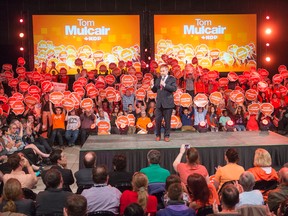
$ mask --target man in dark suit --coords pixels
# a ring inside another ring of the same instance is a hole
[[[49,157],[52,164],[52,167],[49,169],[57,169],[61,173],[63,180],[63,190],[66,191],[72,192],[71,188],[69,187],[74,183],[74,179],[72,171],[69,169],[67,169],[67,159],[63,151],[59,149],[55,149],[57,150],[53,150]],[[43,171],[43,172],[41,176],[44,183],[45,185],[45,175],[47,171]]]
[[[172,112],[175,105],[174,106],[174,102],[173,91],[174,93],[177,89],[176,80],[173,76],[168,76],[169,69],[168,65],[165,64],[160,66],[160,71],[161,77],[156,79],[154,84],[154,81],[152,78],[151,82],[151,89],[154,93],[157,92],[156,103],[156,112],[155,116],[156,126],[156,141],[160,141],[161,139],[161,126],[163,117],[164,117],[165,125],[164,137],[164,141],[168,142],[169,141],[170,133],[170,125]]]

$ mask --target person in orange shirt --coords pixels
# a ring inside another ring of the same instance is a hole
[[[247,170],[250,172],[254,175],[255,179],[256,182],[261,180],[270,181],[274,180],[276,181],[278,180],[278,176],[276,170],[271,167],[272,161],[271,156],[267,150],[260,148],[255,151],[254,160],[254,167],[253,167]]]
[[[147,126],[150,122],[151,124],[151,119],[148,117],[147,116],[145,111],[141,111],[141,117],[138,118],[136,123],[136,127],[138,131],[137,133],[140,134],[147,134]]]
[[[56,137],[57,135],[59,145],[60,147],[64,147],[63,140],[63,138],[65,130],[65,110],[62,110],[64,109],[60,107],[56,107],[54,108],[55,112],[55,114],[52,107],[52,103],[50,102],[49,106],[52,119],[52,129],[50,141],[50,145],[53,146]]]

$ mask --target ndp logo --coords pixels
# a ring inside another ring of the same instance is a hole
[[[196,20],[195,18],[196,24],[197,25],[184,25],[184,34],[199,34],[203,35],[204,34],[209,35],[224,34],[226,29],[228,29],[224,26],[219,25],[217,26],[212,26],[212,20],[204,20],[197,18]]]

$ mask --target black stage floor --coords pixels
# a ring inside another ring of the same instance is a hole
[[[243,166],[246,169],[253,166],[254,151],[258,148],[264,148],[271,153],[274,168],[281,167],[284,163],[288,162],[288,138],[273,132],[263,132],[259,131],[255,132],[234,132],[202,133],[180,132],[171,133],[171,142],[166,142],[162,141],[158,142],[155,141],[155,135],[112,135],[90,136],[80,150],[79,165],[81,169],[84,166],[82,160],[85,153],[89,151],[94,151],[97,155],[97,164],[106,164],[111,171],[112,165],[112,159],[115,154],[125,154],[127,157],[127,171],[138,171],[143,167],[147,166],[147,162],[146,155],[149,150],[154,149],[160,150],[161,154],[161,165],[174,173],[172,164],[179,152],[180,144],[189,144],[198,149],[200,156],[201,163],[206,166],[210,175],[214,174],[215,168],[219,165],[224,165],[224,153],[226,149],[232,147],[238,150],[240,157],[239,164]],[[183,155],[182,161],[185,160]]]

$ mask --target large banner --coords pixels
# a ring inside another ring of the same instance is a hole
[[[49,68],[53,60],[56,64],[58,69],[64,67],[68,70],[68,74],[76,74],[75,59],[80,58],[83,62],[83,67],[89,70],[98,69],[101,64],[108,66],[109,63],[114,62],[117,64],[120,60],[136,62],[139,64],[140,54],[140,19],[139,15],[33,15],[34,58],[35,69],[41,67],[41,62],[46,62]]]
[[[186,63],[191,63],[192,58],[197,56],[199,65],[203,67],[222,72],[233,71],[244,71],[250,69],[251,65],[256,67],[256,39],[257,37],[256,14],[243,14],[239,15],[154,15],[154,27],[155,57],[156,61],[161,62],[161,56],[165,54],[178,60],[180,66],[184,67]]]

